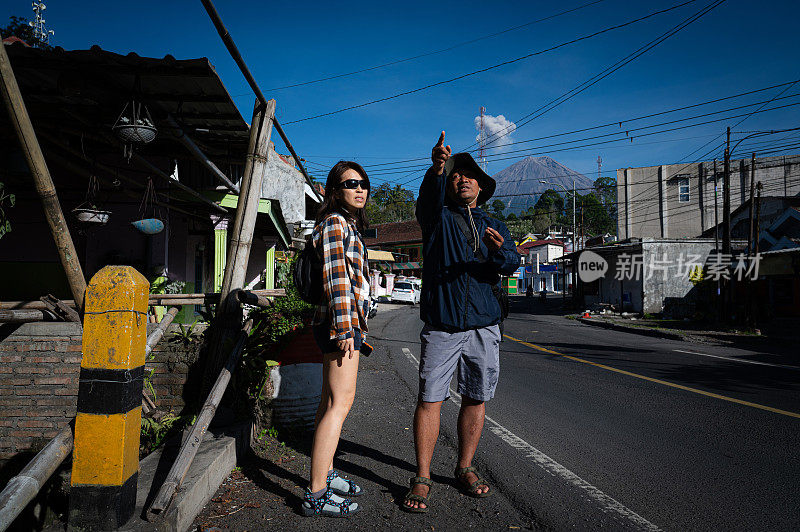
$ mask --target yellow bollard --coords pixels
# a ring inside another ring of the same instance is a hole
[[[145,277],[130,266],[106,266],[93,277],[86,291],[81,367],[74,443],[69,512],[70,529],[107,530],[119,528],[129,520],[135,510],[138,472],[138,459],[141,418],[141,400],[144,372],[149,284]]]

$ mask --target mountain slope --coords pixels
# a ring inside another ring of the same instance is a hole
[[[563,188],[553,184],[542,184],[539,180],[545,180],[551,183],[559,183],[571,191],[573,186],[572,180],[575,179],[575,185],[578,194],[586,194],[593,185],[593,181],[584,175],[576,172],[559,163],[550,157],[529,157],[517,162],[493,175],[497,183],[497,188],[491,201],[498,199],[506,203],[505,215],[512,213],[518,214],[534,205],[542,193],[548,189],[553,189],[564,195]]]

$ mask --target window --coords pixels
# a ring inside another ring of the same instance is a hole
[[[687,177],[678,176],[679,196],[679,203],[688,203],[690,200],[690,191],[689,178]]]

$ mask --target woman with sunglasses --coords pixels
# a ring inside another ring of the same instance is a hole
[[[324,296],[316,312],[313,323],[314,337],[323,353],[323,378],[321,399],[316,418],[316,427],[312,446],[310,480],[302,505],[302,513],[308,516],[323,515],[335,517],[346,517],[360,510],[359,505],[350,499],[362,493],[362,489],[333,469],[333,459],[339,440],[342,427],[354,399],[360,353],[368,354],[369,346],[363,342],[366,335],[370,285],[367,270],[367,251],[360,234],[368,225],[364,208],[369,195],[369,180],[363,168],[355,162],[340,161],[329,172],[325,187],[325,197],[317,215],[317,224],[312,233],[312,242],[322,255]]]

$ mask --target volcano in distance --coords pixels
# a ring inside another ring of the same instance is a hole
[[[545,180],[551,183],[559,183],[571,191],[573,176],[578,194],[587,194],[594,185],[593,180],[564,166],[548,156],[529,157],[517,162],[493,175],[497,183],[496,191],[489,203],[497,199],[503,201],[506,205],[504,212],[507,215],[511,213],[519,214],[535,204],[543,192],[549,189],[557,190],[561,195],[565,196],[563,189],[555,184],[542,184],[539,180]]]

